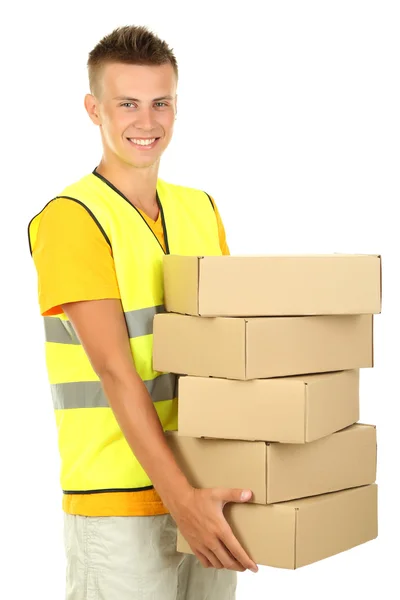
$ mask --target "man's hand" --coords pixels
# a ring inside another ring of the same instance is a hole
[[[99,300],[74,302],[63,305],[63,310],[71,322],[100,381],[111,408],[131,449],[146,472],[181,531],[204,566],[225,567],[242,571],[246,568],[257,568],[238,543],[223,515],[223,506],[228,502],[238,502],[247,501],[239,499],[242,490],[210,489],[194,489],[177,464],[173,454],[166,441],[163,429],[151,398],[134,365],[126,324],[120,300],[116,299]]]
[[[233,570],[242,571],[249,569],[254,572],[258,571],[257,565],[252,561],[243,549],[234,535],[223,514],[223,507],[228,502],[246,502],[251,498],[252,492],[248,490],[219,488],[203,489],[191,488],[187,494],[176,503],[170,503],[170,511],[179,529],[204,567],[214,567],[218,569],[224,568]]]

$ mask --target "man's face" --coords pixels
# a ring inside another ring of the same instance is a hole
[[[128,65],[119,63],[111,63],[104,67],[100,84],[101,97],[96,99],[91,95],[86,95],[85,104],[92,120],[100,126],[105,152],[111,152],[121,161],[131,166],[140,168],[149,167],[157,163],[171,140],[176,112],[176,76],[171,64],[156,66]]]

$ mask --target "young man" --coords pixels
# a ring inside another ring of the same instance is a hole
[[[45,321],[46,358],[59,436],[67,566],[67,600],[99,598],[103,600],[163,599],[230,600],[235,597],[236,571],[258,569],[239,544],[222,514],[225,502],[244,502],[252,496],[249,490],[193,489],[178,467],[164,437],[164,431],[177,428],[176,378],[170,374],[159,374],[152,369],[152,319],[163,307],[162,266],[163,254],[229,254],[223,226],[213,199],[201,191],[167,183],[158,178],[160,157],[171,140],[177,109],[176,91],[178,71],[175,56],[167,44],[143,27],[120,27],[102,39],[89,55],[88,63],[90,91],[85,97],[85,107],[92,122],[100,128],[104,156],[94,171],[64,189],[29,224],[30,247],[38,275],[40,309]],[[176,523],[194,551],[194,556],[176,553]]]

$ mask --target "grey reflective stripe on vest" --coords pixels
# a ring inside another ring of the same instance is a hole
[[[69,344],[80,345],[80,341],[75,332],[72,325],[69,321],[65,321],[58,318],[44,317],[45,336],[46,342],[52,342],[64,344]]]
[[[153,332],[153,322],[154,316],[158,313],[166,312],[164,305],[158,305],[158,306],[147,308],[130,311],[125,313],[125,317],[127,325],[129,336],[131,338],[152,334]]]
[[[153,322],[154,316],[158,313],[166,312],[163,304],[158,306],[135,310],[124,313],[129,336],[131,338],[152,334],[153,330]],[[75,332],[71,323],[54,317],[44,317],[45,333],[46,342],[65,344],[81,345],[79,339]]]
[[[94,381],[92,382],[79,382],[56,384],[52,384],[51,387],[54,409],[92,408],[109,407],[108,401],[105,395],[100,381]],[[158,375],[155,379],[144,381],[146,387],[154,402],[166,400],[170,400],[176,397],[177,387],[177,376],[172,373]]]

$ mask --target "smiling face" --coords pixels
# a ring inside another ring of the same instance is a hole
[[[104,66],[101,76],[99,99],[88,93],[85,98],[85,106],[92,121],[100,127],[105,157],[109,159],[120,161],[133,167],[142,168],[151,167],[157,163],[171,140],[177,108],[176,99],[176,75],[170,63],[155,66],[135,65],[119,63],[109,63]]]

